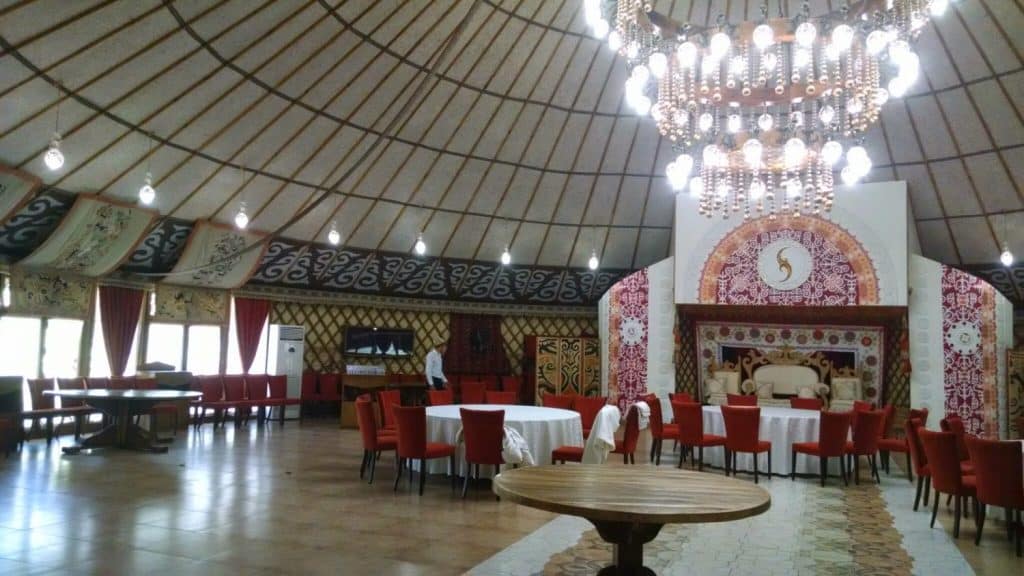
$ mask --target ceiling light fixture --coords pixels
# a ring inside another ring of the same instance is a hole
[[[249,218],[246,212],[246,204],[244,200],[240,204],[239,210],[236,214],[234,218],[235,224],[238,229],[242,230],[246,229],[249,223]]]
[[[152,153],[152,138],[149,138],[149,149],[147,153],[147,167],[143,186],[139,188],[138,195],[139,201],[144,205],[151,205],[154,201],[156,197],[156,191],[152,185],[151,161]]]
[[[508,246],[506,246],[503,252],[500,257],[501,263],[506,266],[511,263],[511,255]]]
[[[1004,266],[1009,267],[1014,263],[1014,257],[1012,253],[1009,249],[1007,244],[1004,241],[1002,252],[1000,256],[1000,260]]]
[[[335,246],[339,245],[341,240],[341,236],[337,229],[335,222],[332,222],[330,230],[327,235],[327,238],[330,244]]]
[[[594,250],[591,255],[588,261],[588,266],[590,270],[597,270],[599,266],[599,260],[596,253],[596,250]]]
[[[853,1],[841,9],[812,17],[808,1],[794,17],[783,17],[779,2],[779,17],[769,18],[767,3],[762,6],[760,19],[730,25],[722,14],[711,27],[678,22],[651,9],[648,0],[583,0],[588,21],[598,37],[615,38],[609,45],[626,59],[629,71],[624,100],[640,115],[650,114],[679,157],[665,167],[670,188],[681,192],[694,175],[702,179],[698,208],[702,215],[759,214],[817,214],[830,210],[834,201],[834,171],[839,171],[845,184],[860,182],[871,170],[871,161],[863,147],[856,142],[879,118],[881,107],[892,97],[904,95],[919,75],[921,62],[910,46],[931,16],[943,13],[949,0],[923,0]]]
[[[418,234],[416,242],[414,246],[414,250],[417,255],[424,255],[427,251],[427,246],[424,241],[422,232]]]

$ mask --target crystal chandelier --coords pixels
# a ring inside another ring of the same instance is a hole
[[[584,0],[585,15],[595,36],[607,39],[609,46],[625,57],[631,70],[625,85],[625,100],[638,114],[651,116],[662,135],[670,141],[678,155],[665,169],[671,188],[699,197],[699,210],[702,215],[759,214],[817,214],[830,209],[834,200],[834,175],[837,170],[844,184],[855,184],[871,170],[871,161],[862,144],[864,132],[877,121],[881,108],[890,97],[901,97],[918,77],[920,61],[910,46],[931,16],[942,14],[949,0],[860,0],[832,13],[812,17],[807,2],[795,17],[779,17],[769,17],[769,5],[761,6],[761,19],[730,25],[721,14],[715,26],[706,28],[674,22],[641,0]]]

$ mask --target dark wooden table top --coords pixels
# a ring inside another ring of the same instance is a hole
[[[130,401],[134,400],[183,401],[201,398],[201,393],[196,391],[161,390],[108,389],[70,389],[68,390],[50,390],[44,391],[44,395],[49,395],[77,399],[117,399]]]
[[[612,522],[633,522],[659,524],[676,523],[705,523],[735,520],[760,514],[770,508],[771,498],[766,490],[752,483],[703,472],[640,466],[582,465],[522,467],[505,471],[494,478],[494,492],[504,499],[547,511]]]

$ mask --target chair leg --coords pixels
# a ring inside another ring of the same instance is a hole
[[[650,449],[649,452],[649,461],[654,464],[655,461],[655,455],[657,443],[657,439],[652,436]]]
[[[876,481],[876,483],[880,484],[880,477],[877,464],[876,455],[873,454],[869,456],[869,461],[871,466],[871,470],[874,477]]]
[[[828,457],[819,457],[820,477],[820,484],[823,488],[826,483],[826,479],[828,464]]]
[[[1022,554],[1022,533],[1024,533],[1024,511],[1017,509],[1016,536],[1016,556],[1021,558]]]
[[[931,480],[930,481],[930,477],[926,477],[924,484],[924,505],[927,506],[929,501]]]
[[[635,453],[630,453],[629,457],[630,459],[630,464],[635,464]]]
[[[396,472],[394,482],[393,491],[397,491],[398,485],[401,478],[404,461],[396,456]]]
[[[790,476],[792,481],[795,481],[795,473],[797,453],[794,449],[791,453],[791,472]]]
[[[839,459],[840,463],[840,466],[842,478],[845,486],[849,486],[847,471],[846,460],[842,455]]]
[[[753,460],[754,474],[755,484],[759,484],[759,455],[756,451],[752,455]]]
[[[977,525],[975,542],[976,546],[980,544],[980,540],[982,535],[985,520],[987,509],[986,511],[987,506],[985,504],[981,503],[976,500],[976,525]]]
[[[859,475],[860,477],[859,466],[860,458],[858,454],[853,454],[854,470],[854,476],[855,484],[859,486]],[[926,504],[927,506],[927,501]]]
[[[408,479],[407,486],[410,491],[412,488],[413,483],[413,479],[412,458],[406,460],[409,469],[408,472]],[[420,472],[422,475],[422,468]]]
[[[662,454],[662,447],[663,439],[658,439],[656,446],[657,446],[656,451],[656,465],[660,466],[660,462]]]
[[[1009,508],[1005,508],[1004,511],[1006,520],[1007,534],[1007,540],[1012,542],[1014,533],[1014,520],[1015,514],[1014,510]]]
[[[453,454],[449,456],[449,472],[451,479],[451,488],[453,492],[457,487],[457,478],[455,462],[455,455]]]
[[[627,453],[623,453],[623,460],[624,464],[628,464],[629,462]]]
[[[924,479],[922,475],[921,477],[918,477],[917,482],[916,493],[913,508],[914,512],[918,510],[922,494],[923,486],[923,481]]]
[[[370,451],[370,469],[369,480],[368,484],[372,485],[375,475],[375,469],[377,461],[379,457],[378,453]]]
[[[53,417],[47,419],[47,429],[46,427],[47,445],[49,446],[53,438],[53,434],[54,428]]]
[[[698,447],[698,471],[702,471],[703,469],[703,445],[702,445]]]
[[[471,464],[467,460],[465,463],[465,476],[462,489],[462,498],[465,499],[467,494],[470,477]]]
[[[364,448],[363,456],[360,468],[359,479],[363,479],[365,471],[368,461],[370,452]]]
[[[425,467],[426,459],[420,459],[420,466],[419,489],[419,495],[423,494],[425,482],[426,474],[426,465]]]
[[[954,538],[959,538],[961,515],[961,505],[962,499],[959,495],[954,498],[955,501],[954,508],[955,517],[954,522],[954,530],[953,532]]]
[[[906,466],[908,478],[909,482],[913,482],[913,471],[910,453],[909,454],[909,450],[906,454]]]
[[[882,468],[888,475],[890,471],[889,466],[889,451],[880,451]]]
[[[939,498],[936,498],[934,503],[932,515],[931,517],[930,528],[934,528],[935,518],[936,520],[938,506],[939,502]]]
[[[772,459],[771,450],[769,449],[767,453],[768,474],[767,478],[770,480],[772,476],[772,470],[773,472],[772,463]],[[755,457],[757,456],[755,453]]]

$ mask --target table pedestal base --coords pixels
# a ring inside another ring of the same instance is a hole
[[[155,434],[140,427],[132,421],[134,415],[131,411],[127,402],[112,402],[92,401],[93,405],[110,417],[112,423],[95,433],[82,438],[77,445],[63,448],[64,454],[76,454],[83,450],[107,447],[159,453],[164,453],[168,452],[168,447],[154,444],[158,442],[168,442],[172,439],[159,439]]]
[[[655,539],[663,525],[645,523],[600,521],[590,519],[602,539],[614,545],[613,560],[614,564],[606,567],[599,572],[599,576],[654,576],[655,572],[643,566],[643,545]]]

